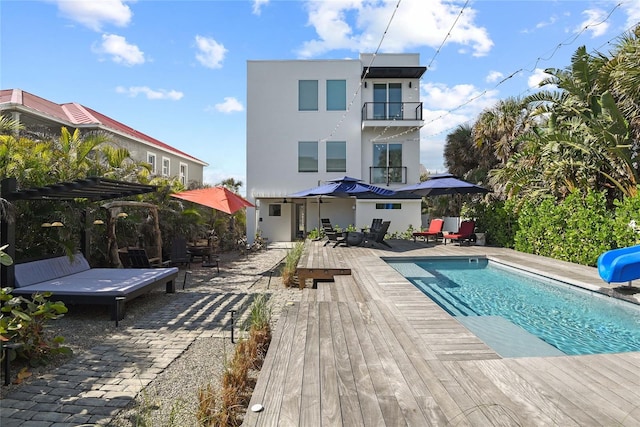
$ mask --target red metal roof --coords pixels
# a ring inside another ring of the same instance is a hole
[[[50,116],[56,119],[71,123],[73,125],[91,125],[100,126],[129,136],[149,143],[165,150],[184,156],[201,163],[206,164],[205,162],[152,137],[136,130],[101,113],[77,103],[72,103],[58,104],[19,89],[4,89],[0,91],[0,104],[17,104]]]

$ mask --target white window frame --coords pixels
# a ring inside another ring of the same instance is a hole
[[[151,166],[151,172],[152,174],[156,174],[157,168],[157,157],[155,153],[151,152],[147,152],[147,161]]]
[[[186,163],[180,162],[179,173],[179,177],[180,181],[185,187],[187,186],[188,172],[188,166]]]
[[[170,158],[162,156],[162,176],[166,177],[170,176]]]

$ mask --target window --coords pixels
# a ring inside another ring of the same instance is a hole
[[[375,83],[373,91],[374,111],[374,119],[381,119],[390,120],[403,118],[402,109],[402,90],[401,83]]]
[[[299,111],[318,111],[318,80],[299,80]]]
[[[327,80],[326,85],[326,99],[327,105],[326,107],[327,111],[342,111],[346,110],[346,80]]]
[[[327,141],[326,146],[326,172],[346,172],[346,141]]]
[[[402,207],[401,203],[376,203],[376,209],[393,210],[397,210],[402,208]]]
[[[314,141],[307,142],[299,142],[298,159],[298,172],[318,172],[318,143]]]
[[[147,156],[147,162],[150,164],[151,168],[151,172],[152,174],[156,174],[157,169],[156,168],[156,155],[153,153],[149,153],[148,151]]]
[[[168,177],[170,174],[170,159],[163,157],[162,164],[162,175],[166,177]]]
[[[187,185],[188,169],[187,164],[183,163],[180,163],[180,167],[179,178],[181,183],[185,186]]]
[[[385,144],[383,143],[377,143],[373,145],[373,166],[372,183],[403,183],[402,153],[402,144],[396,143]]]
[[[269,204],[269,216],[281,216],[281,205],[279,204]]]

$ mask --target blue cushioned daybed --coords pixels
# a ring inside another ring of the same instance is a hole
[[[105,268],[91,268],[82,254],[78,253],[72,259],[67,256],[58,257],[34,261],[15,265],[15,287],[12,292],[13,295],[29,296],[35,293],[49,292],[53,293],[52,300],[61,301],[67,304],[88,304],[107,305],[111,307],[111,319],[116,321],[124,319],[125,309],[125,303],[157,287],[164,285],[167,293],[175,293],[175,282],[178,272],[176,267],[160,268],[117,269]]]

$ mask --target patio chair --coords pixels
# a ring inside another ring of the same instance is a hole
[[[381,227],[383,220],[382,218],[374,218],[370,227],[367,231],[366,229],[361,230],[365,233],[373,233],[377,231]]]
[[[171,247],[170,264],[173,265],[184,265],[188,268],[190,267],[192,256],[188,249],[187,241],[184,237],[180,236],[172,239]]]
[[[327,218],[322,218],[321,223],[324,233],[327,238],[327,240],[324,245],[325,246],[333,242],[335,247],[342,242],[343,238],[343,234],[338,232],[333,227],[329,219]]]
[[[330,219],[326,218],[322,218],[321,221],[321,225],[324,231],[335,231],[335,230],[331,223]]]
[[[163,267],[168,266],[168,262],[164,262],[159,258],[149,258],[145,249],[143,248],[127,248],[127,256],[129,263],[129,268],[148,268]]]
[[[474,233],[475,227],[475,221],[471,220],[466,220],[461,223],[458,231],[455,233],[444,234],[443,239],[445,246],[447,240],[459,242],[460,245],[466,241],[470,245],[472,241],[475,241],[476,237]]]
[[[379,229],[373,232],[365,233],[364,239],[365,243],[369,243],[380,244],[385,246],[389,248],[393,247],[387,243],[384,239],[390,225],[390,221],[383,221]]]
[[[428,243],[430,237],[434,237],[435,242],[442,234],[442,230],[444,223],[444,219],[434,219],[430,222],[428,230],[416,232],[412,233],[414,242],[417,242],[417,237],[422,237]]]

